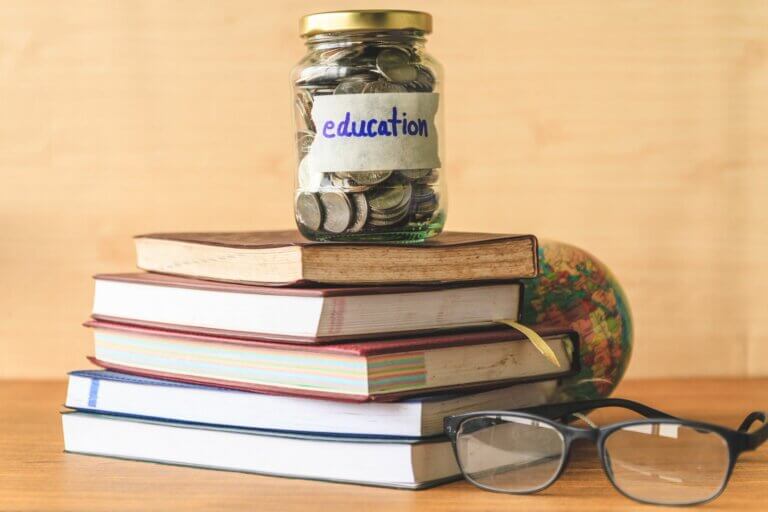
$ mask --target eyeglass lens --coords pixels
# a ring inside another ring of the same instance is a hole
[[[627,495],[639,500],[660,504],[673,505],[692,504],[708,500],[718,494],[726,482],[730,461],[729,449],[726,440],[718,433],[705,429],[699,429],[673,423],[658,422],[626,426],[610,434],[605,440],[604,449],[607,466],[614,484]]]
[[[546,423],[522,417],[489,416],[468,419],[460,425],[456,445],[459,462],[466,477],[477,485],[492,490],[511,492],[532,492],[547,486],[557,476],[564,459],[565,441],[559,431]]]

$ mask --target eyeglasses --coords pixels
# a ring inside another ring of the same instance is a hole
[[[465,478],[478,487],[491,491],[509,493],[533,493],[545,489],[557,480],[566,467],[572,443],[580,438],[595,442],[606,475],[617,490],[629,498],[645,503],[665,505],[689,505],[707,502],[719,496],[725,488],[739,454],[744,451],[757,449],[768,437],[765,412],[754,412],[748,415],[737,430],[704,423],[679,419],[662,412],[632,401],[621,399],[603,399],[539,406],[513,411],[497,411],[475,412],[447,417],[444,421],[445,432],[452,442],[457,460]],[[581,428],[554,420],[571,420],[582,412],[606,407],[618,407],[631,410],[647,418],[599,427]],[[757,421],[764,422],[760,428],[750,434],[749,429]]]

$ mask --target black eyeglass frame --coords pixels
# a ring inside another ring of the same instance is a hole
[[[444,417],[444,431],[451,441],[455,457],[465,478],[476,486],[489,491],[510,494],[532,494],[546,489],[559,479],[569,463],[572,443],[577,440],[588,440],[596,444],[600,461],[607,478],[619,493],[634,501],[654,505],[674,505],[669,503],[655,502],[632,496],[622,490],[615,480],[611,466],[607,459],[605,443],[611,434],[626,427],[658,424],[677,425],[718,434],[727,444],[729,456],[727,471],[718,491],[706,499],[683,503],[678,505],[696,505],[709,502],[720,496],[726,488],[739,455],[743,452],[754,450],[768,440],[768,413],[758,411],[750,413],[736,430],[703,422],[681,419],[631,400],[616,398],[602,399],[543,405],[508,411],[479,411]],[[564,444],[559,467],[551,479],[537,488],[523,491],[507,491],[486,486],[474,480],[464,470],[457,450],[457,438],[463,423],[474,418],[495,417],[500,421],[511,416],[540,422],[554,428],[562,437]],[[574,414],[608,407],[624,408],[642,415],[647,419],[630,420],[599,427],[575,427],[555,420],[569,421]],[[752,433],[748,431],[756,421],[762,421],[763,425]]]

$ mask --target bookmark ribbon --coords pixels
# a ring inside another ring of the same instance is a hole
[[[560,369],[562,366],[555,353],[542,337],[532,329],[513,320],[502,319],[495,322],[501,323],[513,328],[523,334],[545,358],[554,365]]]

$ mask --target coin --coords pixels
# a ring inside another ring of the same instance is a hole
[[[428,202],[414,203],[413,210],[416,213],[430,213],[437,209],[437,201],[433,200]]]
[[[296,199],[296,214],[298,222],[302,225],[313,231],[319,230],[323,221],[323,214],[321,205],[316,194],[305,192],[301,192]]]
[[[411,208],[413,213],[422,214],[430,213],[434,212],[437,208],[437,201],[429,201],[431,202],[414,203]]]
[[[337,81],[352,75],[358,70],[354,68],[346,66],[330,65],[316,65],[314,66],[309,66],[303,69],[297,82],[301,85],[312,85],[316,86],[329,85],[335,85]]]
[[[328,95],[333,94],[335,89],[335,85],[331,86],[297,86],[297,90],[302,90],[307,92],[313,97]]]
[[[295,104],[307,129],[312,132],[316,132],[314,121],[312,119],[311,114],[313,101],[312,96],[307,90],[299,90],[296,96]]]
[[[410,82],[416,80],[418,76],[418,69],[410,63],[411,56],[409,52],[399,48],[391,47],[383,50],[379,53],[376,59],[376,66],[380,73],[389,80],[393,82]]]
[[[431,187],[420,185],[415,185],[413,198],[411,204],[411,211],[415,219],[421,219],[431,217],[438,208],[439,202],[439,198],[436,192]]]
[[[334,90],[334,95],[343,94],[359,94],[363,92],[367,84],[367,82],[363,80],[348,80],[342,82],[338,84]]]
[[[406,87],[402,85],[384,80],[376,80],[378,81],[371,82],[366,85],[363,92],[366,93],[402,93],[407,91]]]
[[[406,84],[408,88],[417,92],[430,92],[434,91],[435,79],[434,75],[426,66],[416,65],[417,71],[416,79]]]
[[[303,191],[316,192],[321,188],[324,177],[324,173],[312,171],[309,161],[309,157],[305,156],[301,161],[299,165],[298,176],[298,183],[299,189]]]
[[[428,185],[436,184],[439,178],[439,173],[437,169],[432,169],[431,172],[422,178],[415,180],[415,183],[419,184]]]
[[[412,196],[412,185],[398,176],[394,176],[389,180],[384,184],[375,189],[370,192],[368,198],[370,207],[373,213],[388,214],[398,210],[409,203]]]
[[[341,61],[354,59],[363,53],[364,49],[361,45],[354,45],[356,46],[351,46],[327,49],[323,51],[319,54],[318,61],[325,63],[332,63]]]
[[[322,226],[325,231],[338,234],[344,232],[349,226],[352,220],[352,205],[347,195],[342,191],[329,191],[321,192],[320,199],[325,214],[325,218]]]
[[[371,220],[384,221],[389,221],[396,220],[402,218],[404,214],[407,214],[410,209],[410,205],[407,204],[397,210],[393,210],[385,214],[380,212],[374,211],[369,212],[369,217]]]
[[[300,130],[297,134],[297,145],[298,151],[300,156],[306,156],[309,152],[309,150],[315,137],[314,133],[307,130]]]
[[[368,219],[368,212],[369,214],[368,203],[365,194],[361,193],[351,194],[355,209],[355,216],[352,224],[348,229],[348,231],[354,233],[362,231]]]
[[[414,183],[413,187],[413,191],[414,201],[418,201],[435,197],[436,193],[434,189],[429,185]]]
[[[392,209],[400,205],[405,196],[406,190],[406,185],[402,184],[396,184],[376,190],[369,196],[369,204],[372,210],[387,210]]]
[[[340,176],[340,173],[334,173],[330,175],[330,185],[334,188],[348,192],[364,192],[370,189],[370,186],[362,185],[356,183],[349,179]]]
[[[408,208],[411,201],[412,196],[407,189],[405,185],[402,189],[406,192],[402,196],[400,202],[390,208],[385,209],[375,208],[371,205],[371,215],[379,218],[396,216],[404,210]],[[369,206],[371,203],[371,194],[369,194]]]
[[[403,169],[398,172],[410,180],[417,180],[426,177],[431,171],[431,169]]]
[[[385,181],[392,175],[392,171],[367,171],[365,172],[359,172],[349,173],[349,179],[358,184],[372,186]]]
[[[401,222],[408,217],[408,210],[406,209],[403,213],[395,217],[382,219],[378,218],[370,218],[367,223],[372,226],[379,227],[387,227],[395,225]]]

